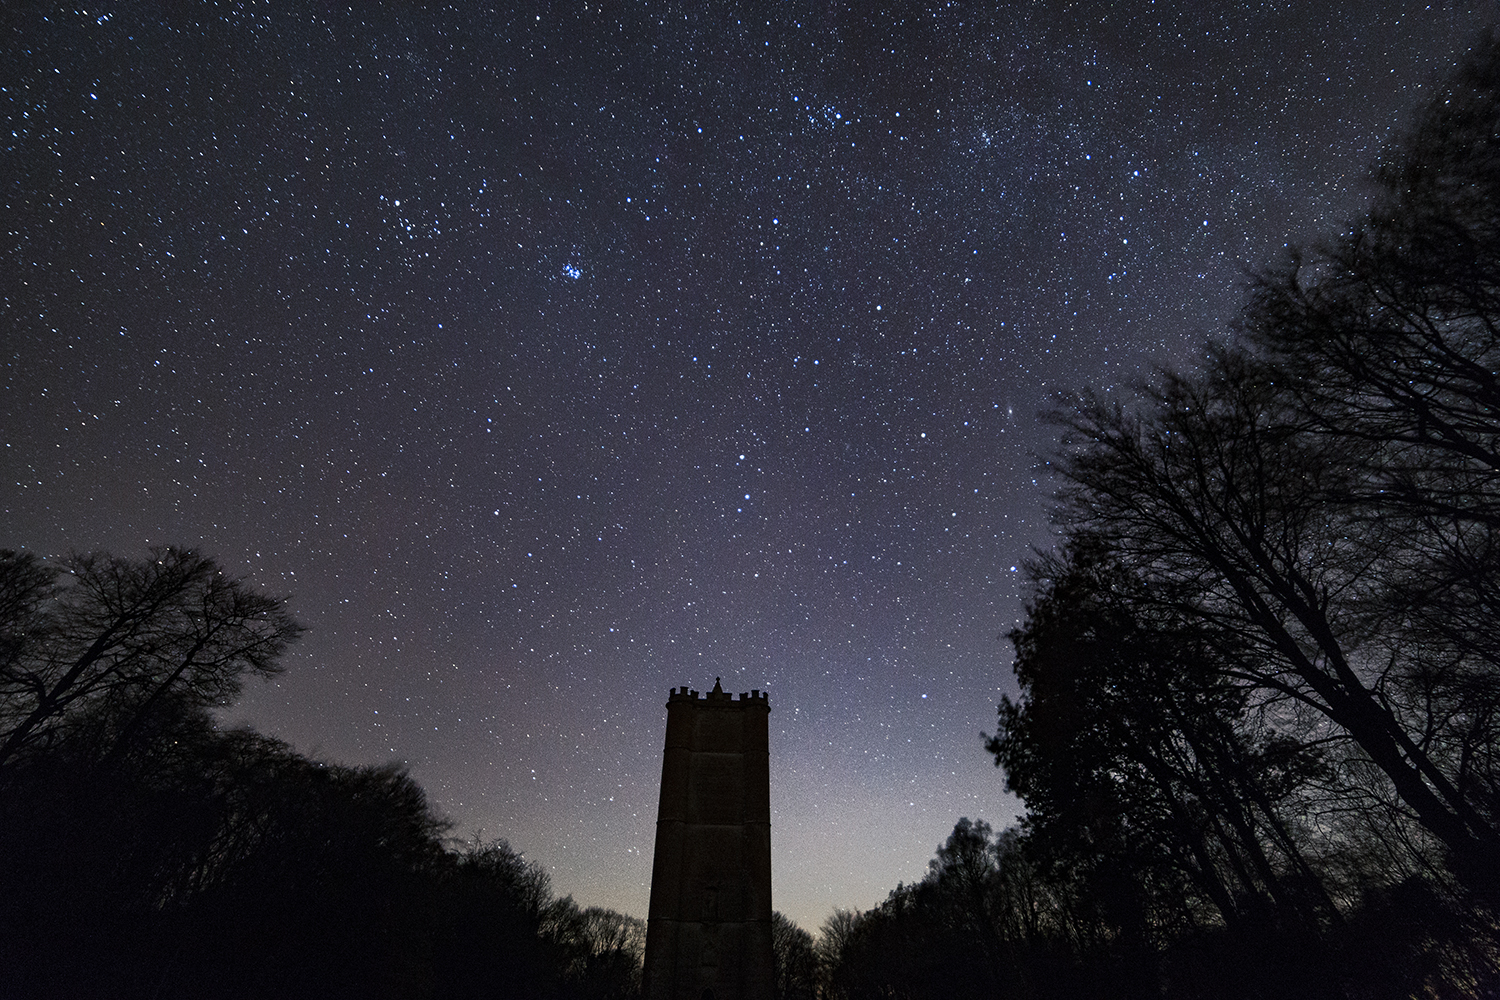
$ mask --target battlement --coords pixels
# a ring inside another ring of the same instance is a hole
[[[768,695],[756,688],[735,696],[722,690],[720,679],[717,677],[713,690],[704,695],[684,685],[680,688],[671,688],[669,694],[669,703],[679,701],[697,701],[720,702],[731,701],[768,703]]]

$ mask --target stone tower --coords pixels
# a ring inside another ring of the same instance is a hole
[[[649,911],[644,976],[646,1000],[771,1000],[773,995],[771,874],[767,695],[757,690],[731,697],[717,682],[705,697],[685,687],[670,691]]]

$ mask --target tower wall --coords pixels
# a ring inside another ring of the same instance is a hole
[[[755,691],[732,697],[718,684],[705,697],[684,687],[670,692],[649,911],[644,977],[647,1000],[771,1000],[773,995],[768,727],[769,705],[765,694]]]

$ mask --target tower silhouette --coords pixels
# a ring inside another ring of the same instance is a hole
[[[718,678],[706,697],[684,687],[670,691],[648,921],[644,979],[646,1000],[771,1000],[773,991],[768,732],[769,705],[765,694],[757,690],[734,697],[723,691]]]

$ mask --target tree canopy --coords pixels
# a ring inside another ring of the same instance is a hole
[[[1052,416],[1061,429],[1056,547],[1027,567],[1034,590],[1024,623],[1010,633],[1020,697],[1004,699],[988,748],[1027,810],[1016,836],[1051,900],[1053,919],[1033,925],[1085,966],[1115,961],[1150,992],[1221,979],[1213,991],[1341,996],[1371,988],[1374,967],[1394,992],[1493,990],[1500,977],[1500,347],[1500,42],[1484,38],[1372,172],[1371,207],[1351,227],[1253,277],[1237,328],[1207,347],[1198,367],[1158,372],[1129,405],[1089,389],[1062,398]],[[1298,983],[1234,983],[1216,963],[1237,949],[1284,956]],[[1422,913],[1428,931],[1414,937],[1400,907]],[[1391,947],[1377,958],[1367,942],[1382,933]]]
[[[100,554],[73,556],[51,564],[28,553],[0,552],[0,970],[0,996],[225,997],[341,997],[497,996],[620,999],[638,995],[645,926],[635,918],[553,897],[546,874],[501,841],[455,844],[446,839],[451,824],[433,809],[420,785],[397,764],[346,766],[309,759],[273,737],[218,726],[212,710],[231,702],[247,679],[278,673],[280,655],[301,631],[280,600],[224,573],[212,559],[191,551],[162,548],[139,560]]]

